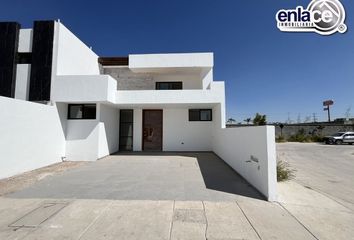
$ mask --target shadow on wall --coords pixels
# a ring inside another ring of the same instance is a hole
[[[260,193],[250,184],[228,165],[224,161],[218,157],[213,153],[213,159],[203,158],[197,157],[198,162],[203,179],[205,184],[208,189],[212,189],[218,191],[249,197],[262,200],[266,200],[266,198]]]

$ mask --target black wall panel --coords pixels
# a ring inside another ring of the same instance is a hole
[[[20,24],[13,22],[0,22],[0,96],[14,97],[15,93],[16,77],[16,55],[18,48],[19,34]]]
[[[32,60],[30,80],[29,99],[31,101],[49,101],[50,99],[51,80],[52,70],[53,45],[54,35],[54,21],[35,21],[33,29],[32,52]]]

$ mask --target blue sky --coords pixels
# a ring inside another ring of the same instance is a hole
[[[59,19],[100,56],[122,56],[132,53],[204,52],[214,52],[215,58],[214,78],[226,82],[227,106],[227,117],[232,117],[239,121],[252,116],[257,112],[267,114],[269,121],[286,121],[290,112],[290,118],[295,122],[300,114],[302,120],[316,112],[319,120],[326,120],[326,115],[322,107],[322,100],[333,99],[335,103],[332,111],[333,117],[342,117],[348,107],[352,106],[352,117],[354,113],[354,2],[350,0],[341,0],[347,12],[348,33],[323,36],[313,33],[283,33],[276,28],[275,15],[279,9],[294,8],[298,5],[308,6],[309,1],[301,0],[296,1],[280,0],[247,0],[242,1],[228,0],[177,0],[173,1],[163,0],[95,1],[39,0],[33,1],[3,0],[0,9],[0,21],[18,21],[25,27],[31,27],[33,20],[46,19]]]

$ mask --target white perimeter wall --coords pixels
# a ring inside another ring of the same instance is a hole
[[[275,140],[275,132],[273,126],[262,126],[258,127],[251,127],[219,129],[215,131],[213,143],[213,151],[258,190],[270,201],[276,201],[277,195],[276,163]]]
[[[208,122],[196,121],[189,121],[189,116],[187,108],[182,109],[174,108],[176,109],[169,108],[167,109],[163,109],[163,151],[212,151],[212,132],[214,125],[212,121]]]
[[[0,113],[1,111],[0,124],[0,178],[4,178],[27,171],[53,164],[61,161],[61,157],[65,155],[65,140],[64,135],[56,107],[3,97],[0,97]]]
[[[56,43],[57,51],[53,51],[57,53],[57,59],[53,61],[53,64],[56,63],[56,75],[96,75],[100,74],[98,62],[98,56],[87,46],[69,30],[61,23],[57,23],[56,36],[57,41]]]

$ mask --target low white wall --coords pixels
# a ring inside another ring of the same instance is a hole
[[[261,126],[259,127],[235,128],[220,129],[215,131],[213,143],[213,151],[258,190],[270,201],[275,201],[277,197],[276,161],[275,142],[275,132],[273,126]]]
[[[189,121],[188,108],[177,109],[179,108],[169,108],[167,109],[163,109],[163,151],[212,151],[212,130],[214,126],[212,121],[208,122],[198,121]]]
[[[1,113],[0,122],[0,178],[4,178],[62,161],[61,157],[65,155],[65,139],[56,107],[3,97],[0,97],[0,109]]]

